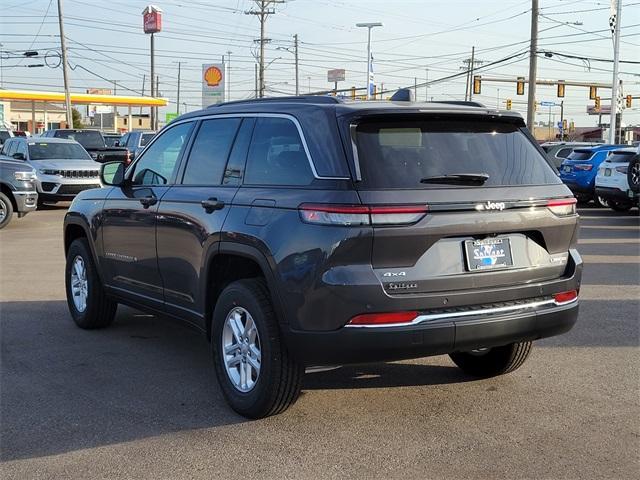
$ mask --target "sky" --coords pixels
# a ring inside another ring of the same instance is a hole
[[[338,88],[363,87],[366,82],[366,29],[355,27],[357,22],[383,22],[383,26],[372,30],[372,47],[376,83],[388,90],[439,80],[459,73],[474,46],[476,59],[483,62],[476,73],[483,76],[482,93],[473,98],[489,106],[504,108],[507,97],[513,101],[513,109],[525,114],[526,96],[517,96],[515,83],[491,82],[489,78],[512,79],[528,75],[531,0],[421,0],[289,0],[273,6],[276,12],[267,19],[266,86],[268,95],[293,94],[295,88],[293,34],[299,34],[300,93],[333,88],[327,81],[327,69],[344,68],[347,76]],[[176,111],[178,61],[182,62],[180,109],[192,111],[201,107],[201,64],[218,62],[230,52],[230,99],[251,98],[254,94],[255,39],[259,37],[259,19],[245,13],[255,7],[253,0],[154,0],[163,11],[163,32],[156,34],[156,72],[159,76],[161,94],[170,100],[169,107],[160,111]],[[137,94],[149,92],[149,36],[142,32],[142,13],[149,0],[64,0],[65,32],[69,54],[71,90],[83,93],[88,88],[114,88],[121,94]],[[609,25],[610,0],[540,0],[539,51],[552,52],[551,56],[538,56],[538,79],[612,83],[613,44]],[[0,0],[0,35],[3,88],[62,91],[63,86],[56,0]],[[620,77],[626,94],[640,95],[640,0],[623,0]],[[578,126],[595,126],[598,117],[585,115],[590,104],[588,87],[567,87],[564,102],[564,116]],[[417,100],[464,100],[465,76],[418,87]],[[624,111],[623,124],[640,125],[640,99],[635,99],[632,108]],[[538,86],[537,101],[559,102],[555,86]],[[550,113],[559,120],[560,107],[540,107],[536,119],[545,122]],[[26,50],[38,50],[39,58],[18,58]],[[609,104],[610,89],[599,89],[603,104]],[[31,64],[46,64],[40,68],[27,67]]]

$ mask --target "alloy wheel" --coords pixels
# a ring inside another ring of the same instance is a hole
[[[7,215],[7,206],[3,200],[1,198],[0,200],[0,223],[2,223],[5,219]]]
[[[72,297],[76,310],[81,313],[85,311],[87,306],[88,290],[88,284],[86,267],[83,258],[79,255],[74,258],[72,263],[71,274],[71,285]]]
[[[260,374],[261,362],[261,348],[260,337],[254,321],[250,313],[242,307],[236,306],[228,314],[225,321],[222,334],[222,358],[228,378],[236,389],[244,393],[251,391],[257,383]]]

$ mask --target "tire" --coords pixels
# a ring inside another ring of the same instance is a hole
[[[627,171],[627,178],[629,187],[632,191],[636,193],[640,193],[640,156],[636,155],[630,162]]]
[[[586,194],[576,194],[576,199],[579,206],[586,206],[591,201],[592,197]]]
[[[65,278],[67,302],[72,317],[77,326],[83,329],[95,329],[107,327],[113,322],[118,304],[106,296],[102,285],[98,276],[89,245],[86,238],[80,238],[73,241],[69,248],[66,259]],[[74,299],[72,281],[73,272],[86,282],[84,288],[86,301],[84,307],[77,305]],[[76,267],[76,262],[80,262],[84,267],[84,276],[78,274]]]
[[[13,215],[13,206],[10,199],[3,193],[0,192],[0,229],[4,228],[11,222]]]
[[[220,295],[216,304],[212,320],[211,337],[211,350],[217,378],[225,398],[233,410],[246,417],[256,419],[280,413],[285,410],[296,401],[299,395],[304,372],[304,368],[293,359],[287,350],[281,338],[277,318],[272,305],[268,289],[263,279],[254,278],[236,281],[227,286]],[[239,343],[231,325],[234,315],[241,320],[239,332],[241,338],[247,339],[248,343]],[[252,367],[243,384],[240,370]],[[250,317],[256,330],[241,330],[250,323]],[[255,346],[260,354],[256,363]],[[227,362],[234,362],[238,365],[227,367]],[[256,364],[260,365],[258,372],[251,366]],[[235,345],[247,345],[245,351]],[[246,362],[240,363],[238,358],[246,358]]]
[[[632,207],[633,206],[630,202],[625,202],[609,201],[609,207],[613,210],[617,212],[625,212],[629,211]]]
[[[466,373],[473,376],[485,378],[506,374],[514,371],[524,364],[530,353],[532,346],[532,342],[520,342],[498,347],[491,348],[484,352],[477,353],[471,352],[456,352],[449,355],[453,362]]]
[[[608,208],[609,206],[609,204],[607,200],[600,196],[596,195],[594,197],[594,201],[596,206],[602,208]]]

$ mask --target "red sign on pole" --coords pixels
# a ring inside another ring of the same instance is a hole
[[[162,28],[162,11],[160,8],[153,5],[150,5],[144,8],[143,15],[143,24],[144,32],[147,34],[160,32]]]

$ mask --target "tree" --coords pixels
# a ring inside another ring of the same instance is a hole
[[[70,128],[85,128],[85,126],[82,120],[82,118],[81,114],[76,108],[72,108],[72,116],[73,126]]]

